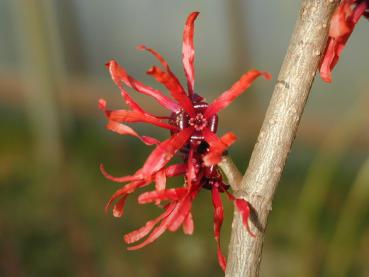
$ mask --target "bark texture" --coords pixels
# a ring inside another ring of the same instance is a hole
[[[236,197],[245,198],[250,202],[253,208],[252,223],[253,230],[256,234],[255,239],[248,234],[243,226],[241,216],[235,211],[230,244],[226,276],[230,277],[247,276],[258,276],[259,272],[263,242],[268,215],[272,208],[272,199],[282,173],[296,133],[321,57],[324,52],[326,45],[330,19],[334,10],[338,4],[339,0],[304,0],[302,4],[295,28],[283,63],[274,90],[265,118],[250,160],[248,168],[240,184],[239,189],[236,193]],[[231,173],[232,179],[238,173]],[[228,168],[223,163],[221,168]]]

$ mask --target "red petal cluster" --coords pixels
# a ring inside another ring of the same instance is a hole
[[[350,36],[353,31],[355,26],[359,20],[362,16],[369,17],[369,0],[342,0],[341,4],[337,8],[332,18],[330,23],[329,36],[328,44],[320,68],[320,74],[322,79],[326,82],[332,82],[331,72],[337,63],[342,52]]]
[[[124,240],[128,245],[143,240],[139,243],[127,249],[134,250],[141,248],[153,242],[166,231],[175,231],[182,226],[184,234],[193,234],[194,226],[191,211],[192,203],[202,188],[211,189],[214,208],[214,236],[217,243],[219,263],[224,270],[226,266],[226,261],[220,247],[220,232],[223,219],[223,207],[221,197],[221,192],[226,192],[230,200],[234,202],[236,208],[242,215],[244,224],[249,233],[253,236],[248,225],[250,210],[248,202],[242,199],[236,199],[228,190],[229,186],[222,181],[222,176],[217,165],[225,151],[237,138],[231,131],[219,138],[216,134],[218,117],[217,113],[226,107],[245,91],[259,75],[270,80],[270,73],[253,70],[246,73],[228,90],[223,93],[209,105],[194,90],[195,73],[194,68],[194,23],[199,13],[194,11],[189,16],[186,22],[183,37],[183,45],[182,58],[188,90],[185,90],[163,57],[153,49],[140,45],[138,49],[148,51],[159,61],[161,67],[153,66],[146,72],[168,89],[171,97],[166,96],[162,92],[133,79],[116,61],[112,60],[106,64],[112,79],[120,90],[123,99],[128,106],[129,110],[107,110],[106,100],[101,99],[98,106],[104,113],[108,120],[107,129],[122,135],[129,135],[139,138],[144,144],[156,146],[141,168],[132,175],[119,177],[110,176],[102,164],[100,168],[105,177],[112,181],[125,184],[115,192],[106,205],[106,210],[115,202],[113,209],[113,215],[120,218],[123,214],[124,208],[127,197],[138,189],[155,183],[155,190],[147,191],[138,196],[138,204],[155,203],[164,212],[156,218],[147,222],[143,227],[125,235]],[[127,91],[127,87],[151,97],[170,112],[170,116],[156,116],[147,112],[136,103]],[[162,142],[152,137],[140,135],[126,124],[137,123],[148,123],[170,131],[170,137]],[[184,185],[176,188],[166,188],[167,178],[180,175],[184,177]],[[176,154],[182,155],[183,163],[168,165]]]

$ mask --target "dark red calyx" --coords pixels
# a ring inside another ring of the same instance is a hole
[[[170,117],[169,123],[174,125],[178,127],[179,131],[191,126],[195,129],[193,135],[191,136],[191,140],[203,140],[204,138],[202,132],[205,128],[209,128],[211,132],[216,133],[218,125],[218,116],[214,115],[207,119],[204,116],[205,111],[209,105],[205,102],[197,102],[193,104],[195,112],[195,116],[191,117],[183,110],[177,113],[172,113]]]

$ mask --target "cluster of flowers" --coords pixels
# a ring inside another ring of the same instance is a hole
[[[203,188],[211,190],[214,212],[214,236],[217,243],[218,262],[224,271],[226,266],[226,260],[221,251],[220,242],[220,232],[223,220],[223,206],[220,193],[225,193],[242,216],[244,225],[250,235],[254,236],[249,227],[248,222],[251,208],[246,200],[237,198],[228,191],[229,187],[223,180],[221,172],[217,165],[227,149],[236,139],[235,135],[229,132],[219,138],[216,134],[218,121],[218,112],[226,107],[246,90],[257,77],[262,76],[266,79],[271,79],[270,74],[256,70],[252,70],[246,73],[230,88],[209,104],[198,94],[194,90],[194,24],[199,12],[193,12],[188,17],[184,28],[182,60],[188,88],[186,92],[161,55],[152,49],[144,46],[139,46],[139,50],[145,50],[155,56],[160,63],[161,67],[153,66],[146,72],[167,88],[172,98],[168,97],[160,91],[146,85],[134,79],[113,59],[106,65],[113,80],[120,90],[125,103],[129,106],[130,110],[107,110],[105,99],[100,99],[99,106],[108,119],[107,129],[119,134],[133,136],[138,138],[147,145],[156,145],[142,167],[131,176],[116,177],[112,176],[101,166],[101,170],[105,177],[112,181],[124,184],[121,188],[116,191],[107,204],[106,210],[113,204],[113,216],[122,217],[127,196],[138,189],[155,183],[155,189],[141,193],[138,197],[139,204],[153,203],[164,210],[159,217],[149,221],[142,227],[124,236],[124,241],[129,244],[144,240],[128,249],[135,250],[143,247],[153,242],[166,231],[175,231],[182,227],[185,234],[192,234],[194,229],[191,207],[194,200]],[[130,96],[125,87],[131,88],[142,94],[150,96],[163,107],[170,111],[169,116],[155,116],[142,109]],[[142,136],[124,123],[134,123],[137,122],[149,123],[170,131],[170,138],[161,142],[152,137]],[[175,176],[184,176],[183,185],[173,188],[166,188],[166,179]],[[183,162],[176,164],[169,164],[175,155],[181,155]]]
[[[342,0],[340,4],[336,10],[330,22],[329,37],[328,43],[324,57],[321,64],[320,70],[320,74],[322,79],[327,82],[332,82],[331,73],[333,69],[337,63],[342,52],[346,44],[356,25],[360,18],[365,17],[369,20],[369,0]]]

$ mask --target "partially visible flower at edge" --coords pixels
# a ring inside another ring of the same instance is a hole
[[[171,70],[168,64],[160,54],[150,48],[140,45],[138,49],[147,51],[156,57],[162,67],[153,66],[146,72],[167,88],[173,98],[165,95],[160,91],[146,85],[134,79],[113,59],[105,65],[109,70],[111,77],[120,90],[124,100],[130,108],[129,110],[108,110],[104,99],[99,99],[99,107],[105,114],[108,120],[106,128],[121,135],[130,135],[138,138],[147,145],[157,145],[148,157],[143,166],[131,176],[115,177],[110,175],[101,163],[100,169],[106,178],[115,182],[126,184],[116,191],[107,204],[106,209],[115,201],[113,208],[113,216],[122,217],[127,196],[139,188],[145,187],[154,182],[155,190],[142,193],[138,197],[139,204],[153,203],[165,210],[159,217],[149,221],[141,228],[125,235],[123,240],[128,244],[134,243],[148,236],[145,240],[137,245],[128,247],[129,250],[135,250],[150,244],[166,231],[175,231],[182,226],[184,234],[193,234],[194,226],[191,210],[192,203],[202,188],[211,190],[214,209],[214,236],[217,243],[218,262],[224,271],[226,267],[226,261],[220,247],[220,231],[223,220],[223,206],[220,193],[225,192],[242,216],[244,225],[252,236],[248,223],[250,208],[247,200],[235,198],[228,190],[229,186],[223,182],[221,172],[217,165],[228,147],[236,141],[236,137],[231,131],[220,137],[216,135],[218,120],[217,114],[245,91],[259,75],[267,79],[272,79],[269,73],[253,70],[246,73],[228,90],[223,93],[210,104],[206,103],[203,98],[194,91],[194,82],[195,78],[194,63],[195,56],[193,39],[194,35],[194,23],[199,13],[195,11],[188,16],[183,33],[183,43],[182,60],[188,87],[187,93]],[[170,111],[170,116],[155,116],[143,110],[131,97],[125,89],[124,85],[133,89],[142,94],[150,96],[163,107]],[[152,137],[140,135],[125,123],[134,123],[137,122],[149,123],[170,131],[171,136],[162,142]],[[166,188],[166,182],[167,178],[184,175],[184,187]],[[182,155],[183,163],[167,165],[175,155]]]
[[[332,82],[331,72],[337,63],[342,52],[359,19],[363,16],[369,19],[369,0],[342,0],[340,4],[337,8],[330,22],[329,37],[327,46],[320,68],[320,74],[322,79],[326,82]]]

